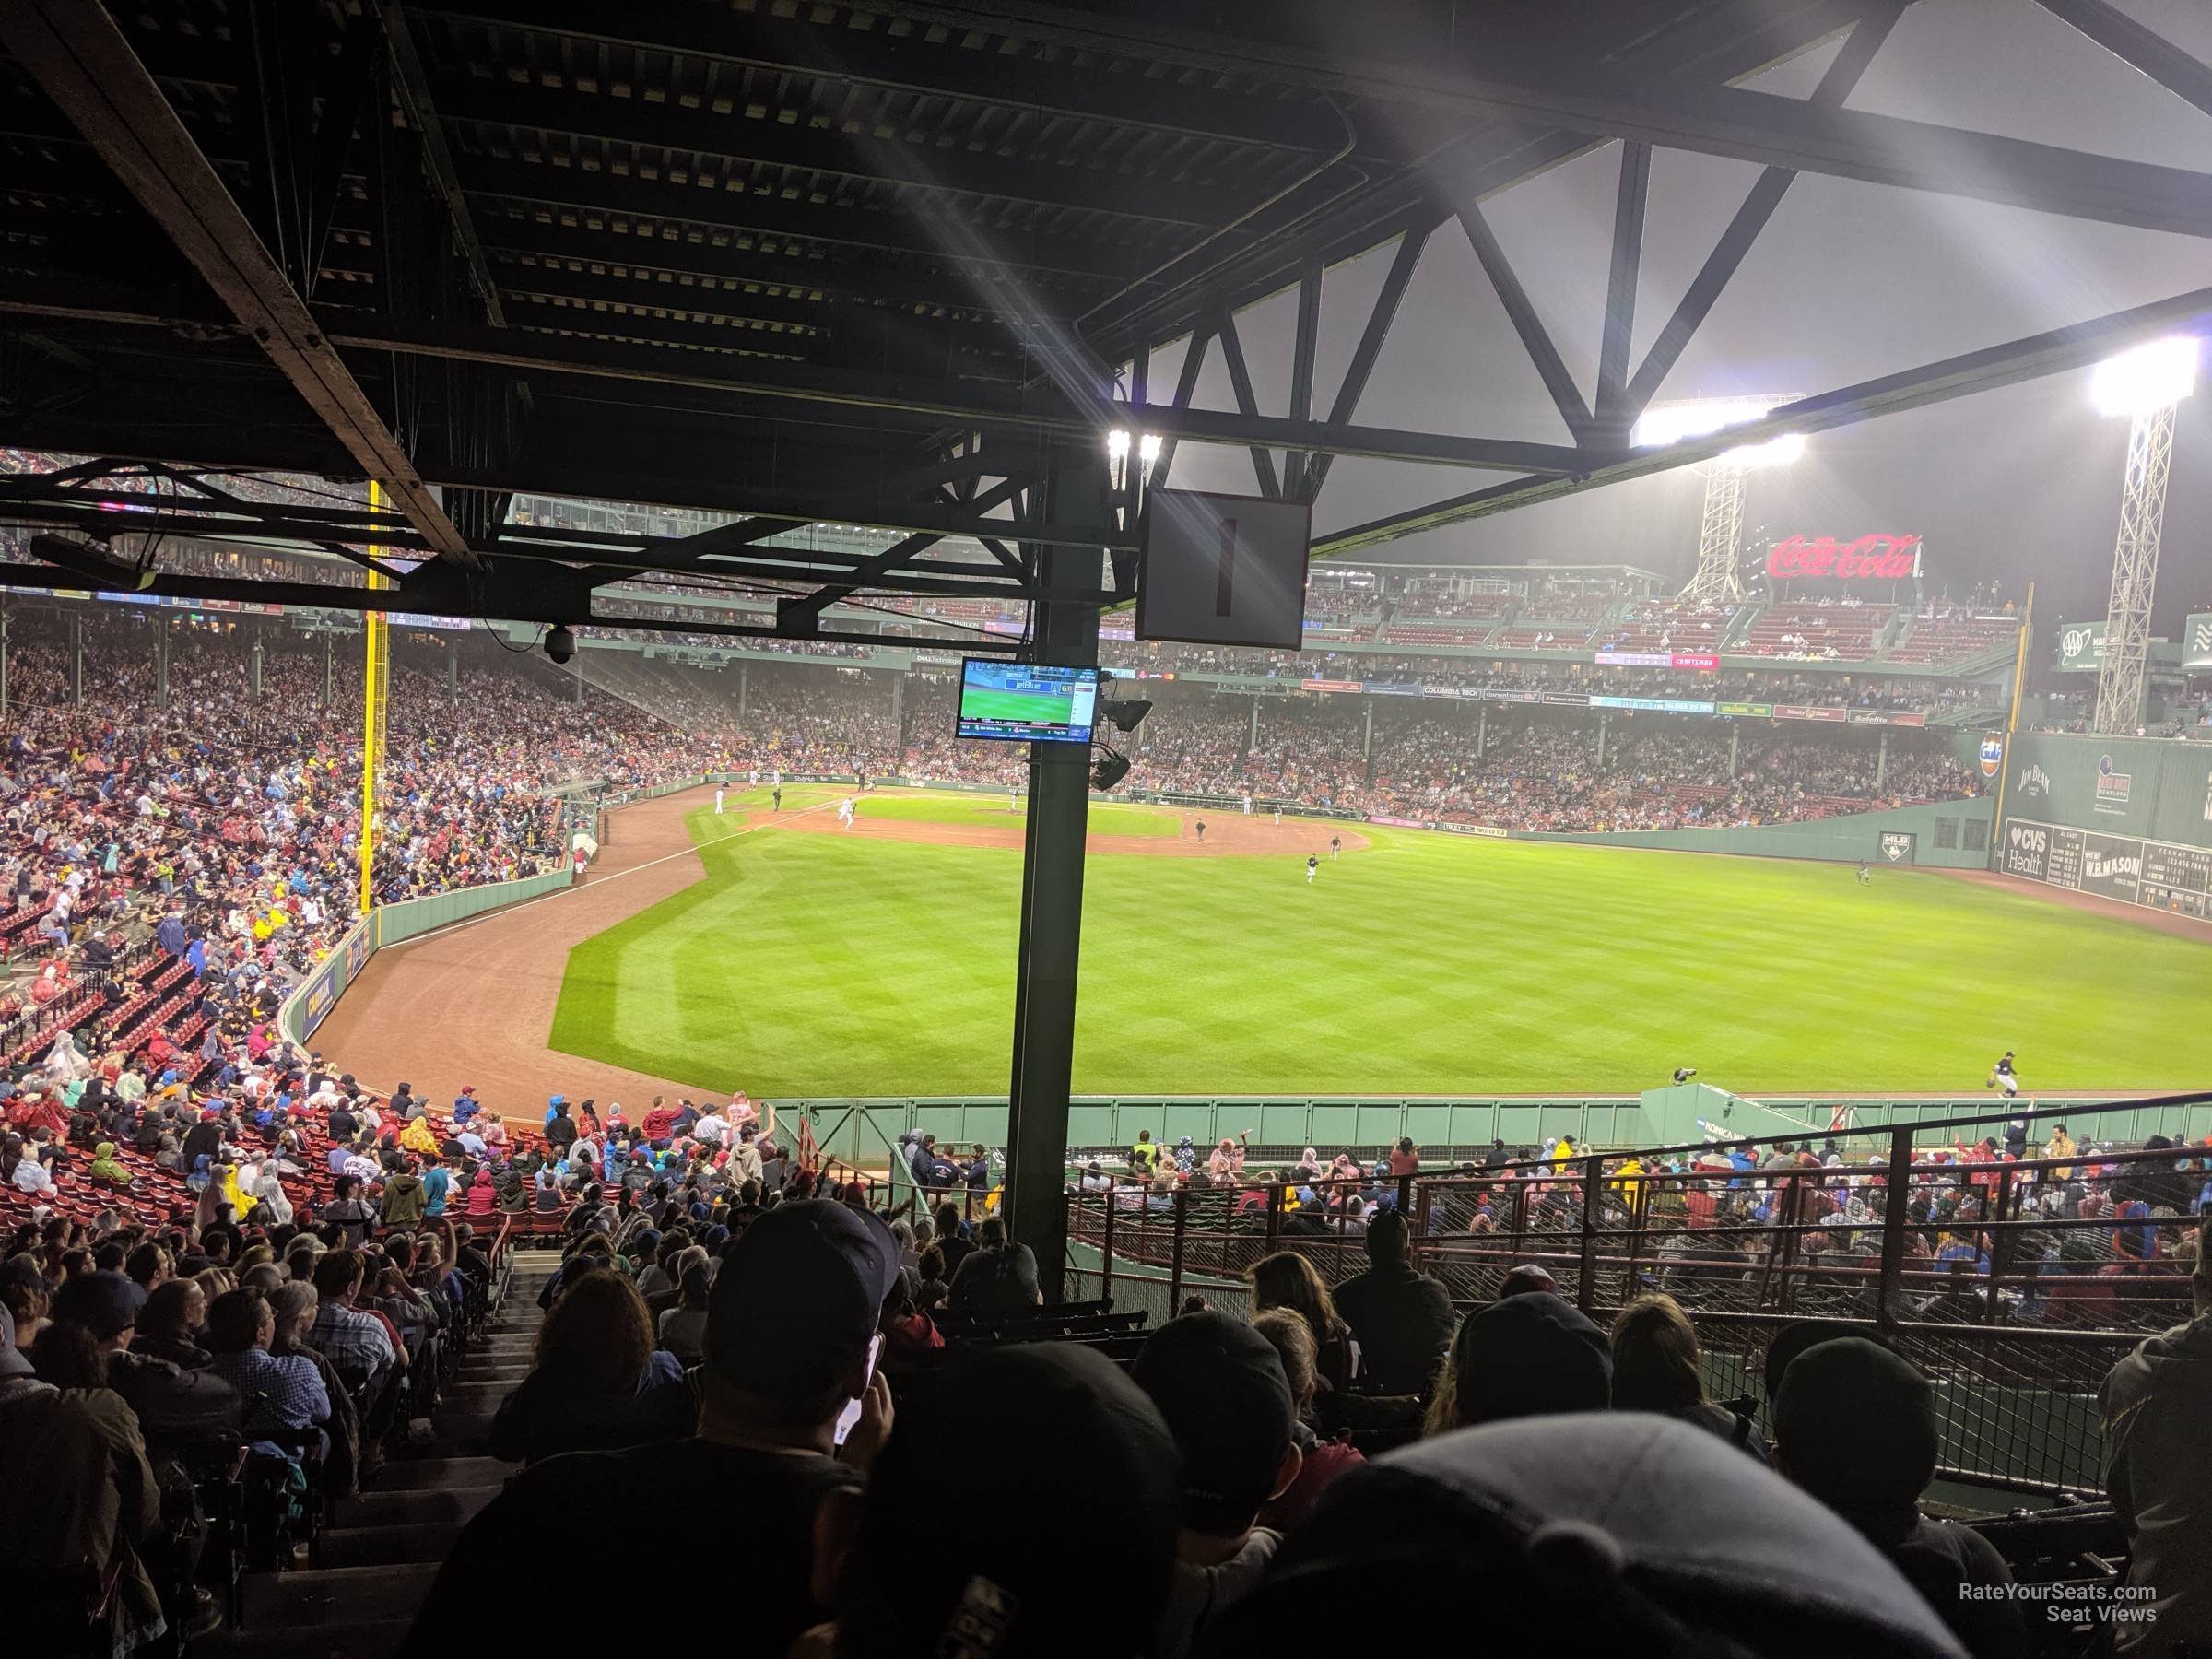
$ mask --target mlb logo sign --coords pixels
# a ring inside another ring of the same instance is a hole
[[[1979,756],[1980,765],[1985,778],[1994,778],[2002,766],[2004,751],[2002,740],[1994,736],[1983,740],[1980,746]]]

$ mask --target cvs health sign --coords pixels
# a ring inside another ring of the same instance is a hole
[[[1844,544],[1830,536],[1793,536],[1771,548],[1767,562],[1767,575],[1777,580],[1806,578],[1859,581],[1888,581],[1918,576],[1922,537],[1875,533]]]

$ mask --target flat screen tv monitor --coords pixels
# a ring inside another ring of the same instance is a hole
[[[1099,692],[1100,670],[1093,666],[1066,666],[1013,664],[996,659],[964,659],[958,717],[958,735],[962,738],[1028,742],[1090,743]]]

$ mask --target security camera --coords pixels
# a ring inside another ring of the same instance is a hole
[[[1099,705],[1100,712],[1120,732],[1125,734],[1133,732],[1143,721],[1154,706],[1149,700],[1103,700]]]
[[[574,631],[568,625],[556,625],[548,629],[544,640],[544,650],[549,660],[558,665],[566,665],[573,656],[577,646]]]
[[[1131,764],[1128,759],[1117,753],[1107,752],[1100,755],[1095,761],[1092,771],[1092,786],[1102,793],[1109,791],[1121,782],[1129,771]]]
[[[1677,1084],[1685,1083],[1698,1075],[1697,1067],[1682,1066],[1675,1069],[1673,1076],[1674,1082]]]

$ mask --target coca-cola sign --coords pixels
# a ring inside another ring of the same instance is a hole
[[[1793,536],[1771,548],[1767,563],[1768,575],[1774,580],[1810,579],[1861,581],[1900,580],[1917,576],[1921,540],[1919,536],[1875,533],[1844,544],[1832,536]]]

